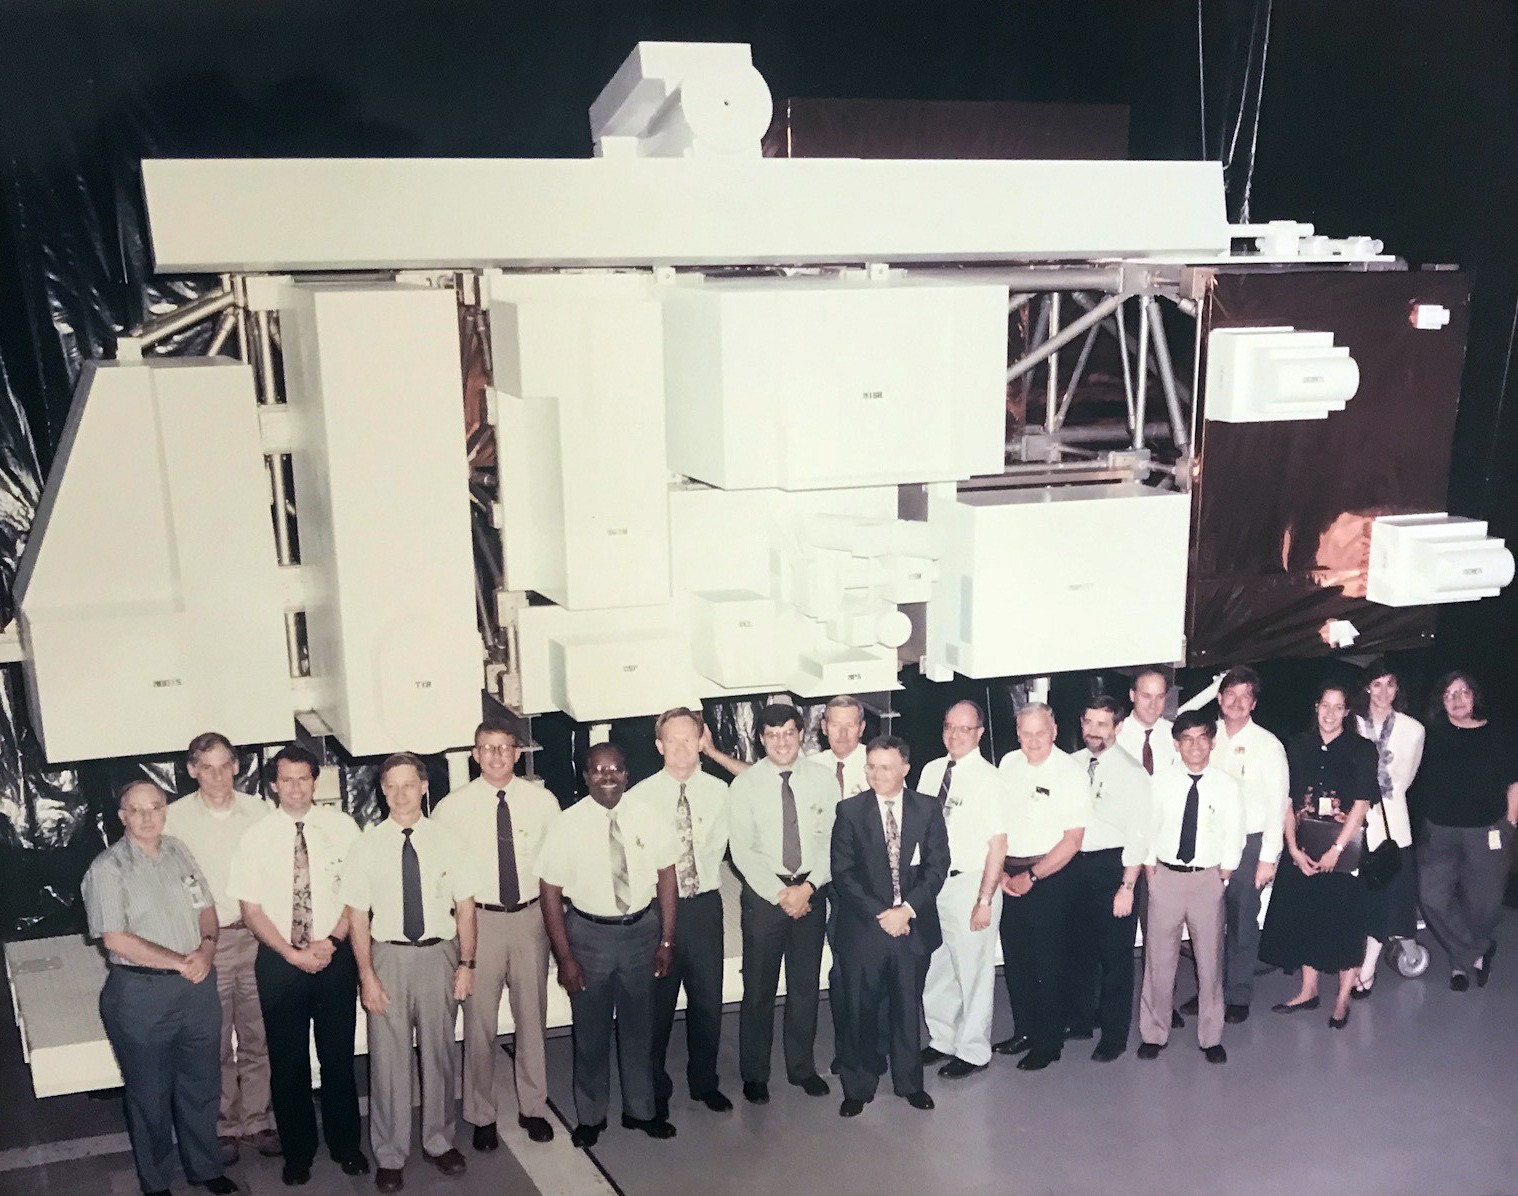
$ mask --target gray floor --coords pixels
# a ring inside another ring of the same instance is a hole
[[[724,1026],[723,1086],[739,1108],[718,1116],[688,1101],[679,1082],[672,1114],[681,1134],[662,1144],[619,1127],[617,1106],[593,1159],[627,1196],[718,1191],[727,1194],[821,1191],[833,1196],[945,1191],[960,1196],[1149,1195],[1374,1192],[1388,1196],[1477,1196],[1518,1192],[1518,1136],[1511,1131],[1518,1084],[1518,917],[1509,912],[1498,936],[1504,944],[1490,987],[1459,996],[1448,991],[1441,957],[1422,980],[1405,981],[1383,968],[1372,1000],[1358,1003],[1346,1030],[1330,1031],[1326,1011],[1288,1018],[1269,1014],[1268,1005],[1295,992],[1295,980],[1276,973],[1262,978],[1250,1022],[1227,1030],[1228,1065],[1210,1067],[1195,1048],[1193,1028],[1177,1032],[1160,1060],[1091,1063],[1088,1044],[1071,1044],[1061,1064],[1031,1076],[998,1059],[989,1071],[956,1084],[928,1075],[938,1109],[920,1114],[884,1091],[859,1119],[847,1123],[837,1117],[838,1094],[814,1100],[778,1080],[767,1108],[742,1104],[736,1072],[736,1014]],[[0,1192],[7,1196],[133,1196],[136,1190],[116,1102],[73,1097],[31,1100],[7,1010],[0,1018]],[[507,1152],[476,1157],[463,1141],[471,1170],[459,1180],[445,1180],[415,1158],[407,1173],[407,1192],[456,1196],[530,1196],[538,1190]],[[558,1036],[549,1045],[552,1100],[571,1123],[570,1040]],[[282,1193],[278,1160],[253,1159],[229,1172],[252,1194]],[[321,1156],[306,1194],[373,1193],[372,1182],[345,1178]],[[817,1056],[824,1066],[831,1051],[825,1009]],[[570,1195],[589,1190],[584,1177],[552,1186]],[[997,1033],[1008,1031],[1005,1003],[998,1007]],[[683,1070],[683,1049],[675,1047],[672,1072]]]

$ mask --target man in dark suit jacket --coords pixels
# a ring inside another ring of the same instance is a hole
[[[920,1031],[922,994],[930,956],[942,941],[936,900],[948,874],[949,848],[943,812],[935,799],[904,788],[910,753],[904,740],[880,735],[867,746],[866,776],[872,788],[839,803],[831,841],[832,886],[840,908],[836,934],[849,1031],[839,1049],[844,1097],[839,1114],[856,1117],[873,1098],[885,1066],[875,1032],[859,1034],[858,1027],[880,1027],[882,1004],[888,1009],[890,1062],[894,1091],[916,1109],[933,1109],[933,1100],[923,1089]]]

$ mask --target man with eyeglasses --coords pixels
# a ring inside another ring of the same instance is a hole
[[[811,1096],[827,1096],[831,1087],[816,1073],[815,1050],[821,959],[825,930],[824,901],[818,896],[830,877],[830,841],[839,798],[834,777],[815,763],[800,759],[801,716],[793,705],[773,702],[762,710],[757,721],[765,757],[738,776],[730,787],[730,855],[744,882],[740,898],[744,985],[739,1034],[740,1069],[745,1099],[754,1104],[768,1103],[775,1002],[781,963],[785,963],[787,988],[783,1040],[788,1081]]]
[[[435,808],[432,818],[458,835],[474,856],[472,870],[480,885],[474,896],[477,915],[477,957],[473,990],[464,1004],[464,1116],[473,1127],[472,1143],[475,1151],[490,1152],[499,1146],[499,1112],[495,1092],[500,1005],[503,991],[508,991],[514,1029],[514,1070],[519,1126],[533,1143],[552,1141],[547,1090],[545,1037],[549,942],[540,909],[536,860],[551,826],[560,815],[559,802],[541,785],[514,772],[522,751],[522,736],[515,722],[489,717],[476,728],[472,756],[481,773],[476,779],[448,794]]]
[[[937,1073],[948,1080],[962,1078],[984,1069],[990,1061],[996,939],[989,928],[1000,919],[1003,898],[999,883],[1006,851],[1000,776],[995,766],[980,752],[986,722],[978,704],[963,700],[946,711],[941,734],[947,754],[924,765],[916,791],[937,799],[947,824],[950,858],[948,877],[936,900],[944,942],[931,955],[922,999],[930,1043],[922,1052],[924,1064],[943,1061]]]
[[[610,1095],[610,1057],[615,1026],[624,1128],[639,1130],[658,1141],[675,1137],[676,1129],[658,1110],[652,1067],[653,988],[656,980],[669,974],[674,955],[677,914],[676,866],[678,851],[673,831],[645,803],[624,801],[627,777],[625,757],[617,746],[605,742],[589,749],[583,776],[590,794],[569,808],[551,827],[538,861],[543,918],[558,967],[558,981],[569,995],[573,1013],[574,1099],[578,1123],[570,1138],[575,1147],[592,1148],[605,1128]]]

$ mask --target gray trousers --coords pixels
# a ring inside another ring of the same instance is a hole
[[[412,1104],[415,1072],[412,1045],[413,1029],[420,1066],[422,1148],[427,1154],[436,1156],[454,1148],[454,1106],[458,1075],[458,1053],[454,1034],[458,1005],[452,995],[454,976],[460,958],[456,939],[425,947],[401,946],[376,941],[372,948],[373,968],[390,1001],[384,1015],[368,1015],[371,1142],[378,1168],[402,1169],[410,1152]]]
[[[1446,827],[1428,822],[1418,853],[1421,904],[1426,923],[1447,952],[1452,970],[1468,972],[1487,950],[1501,912],[1513,831],[1504,820],[1490,827]],[[1492,847],[1492,833],[1497,833],[1499,846]]]
[[[477,1126],[493,1125],[498,1118],[494,1084],[497,1061],[502,1058],[497,1046],[500,1006],[503,990],[507,991],[515,1029],[515,1088],[520,1115],[548,1118],[545,1036],[549,942],[539,905],[535,904],[515,913],[478,909],[477,967],[473,989],[464,1009],[464,1119]]]
[[[218,1134],[223,1137],[244,1138],[274,1128],[271,1107],[271,1075],[262,1010],[255,975],[258,942],[252,932],[244,928],[225,927],[220,930],[215,952],[216,981],[221,1004],[220,1056],[221,1088]]]
[[[1165,1046],[1170,1033],[1175,978],[1183,926],[1189,933],[1197,969],[1199,1006],[1197,1033],[1200,1048],[1220,1044],[1223,1024],[1222,959],[1224,920],[1224,887],[1219,869],[1214,867],[1191,873],[1181,873],[1158,865],[1151,880],[1145,944],[1145,961],[1140,1009],[1140,1035],[1143,1042]]]
[[[1225,931],[1223,977],[1225,1004],[1249,1006],[1252,999],[1260,934],[1259,917],[1262,895],[1254,884],[1264,833],[1247,834],[1240,863],[1230,877],[1225,890]]]
[[[566,910],[566,927],[571,951],[583,974],[586,987],[572,996],[574,1096],[578,1123],[591,1126],[605,1121],[610,1097],[610,1059],[614,1026],[624,1115],[643,1120],[655,1117],[655,1099],[652,1072],[652,1015],[655,953],[659,942],[660,918],[657,909],[650,908],[639,921],[628,925],[609,925],[592,922],[571,910]]]
[[[221,1012],[215,972],[196,985],[177,975],[151,975],[112,968],[99,997],[100,1014],[123,1078],[125,1115],[139,1183],[144,1192],[162,1192],[171,1187],[176,1134],[180,1158],[187,1180],[202,1183],[223,1174],[216,1132],[221,1086],[219,1047]]]

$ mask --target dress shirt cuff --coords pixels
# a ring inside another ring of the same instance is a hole
[[[915,919],[917,916],[915,910],[910,903],[903,901],[900,908],[904,908],[908,913],[910,919]]]

